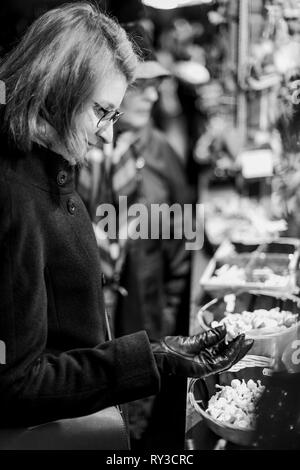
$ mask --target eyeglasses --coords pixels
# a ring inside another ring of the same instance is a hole
[[[114,110],[108,110],[103,107],[97,103],[94,103],[93,109],[96,116],[99,120],[97,124],[98,129],[102,124],[103,127],[107,125],[108,125],[111,121],[114,125],[124,113],[119,111],[118,109]]]

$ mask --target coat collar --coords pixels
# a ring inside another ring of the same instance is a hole
[[[62,156],[38,144],[33,143],[31,151],[27,152],[19,150],[9,137],[4,118],[5,111],[5,107],[0,106],[0,162],[3,169],[6,168],[8,173],[12,173],[14,177],[22,181],[22,184],[30,184],[49,192],[66,194],[75,191],[75,166],[73,166]]]
[[[22,182],[22,184],[35,186],[45,191],[60,194],[67,194],[75,191],[75,166],[70,165],[63,157],[35,143],[30,152],[22,152],[10,145],[6,150],[0,147],[1,156],[5,161],[5,165],[9,173]]]
[[[75,191],[75,166],[70,164],[65,158],[58,154],[37,144],[34,144],[31,152],[25,156],[28,163],[29,169],[32,169],[32,183],[51,192],[66,194]]]

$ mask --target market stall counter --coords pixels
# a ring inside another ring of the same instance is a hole
[[[248,336],[254,339],[254,344],[248,355],[233,369],[218,376],[209,377],[204,381],[190,380],[188,385],[186,423],[186,450],[224,449],[245,449],[253,446],[254,412],[255,404],[263,393],[268,378],[271,374],[274,363],[274,356],[284,366],[286,349],[297,336],[300,313],[300,300],[296,295],[299,258],[299,239],[282,239],[246,248],[250,251],[248,258],[245,246],[230,244],[234,252],[226,252],[224,243],[210,260],[203,250],[194,254],[193,262],[191,307],[190,312],[190,334],[196,334],[225,321],[229,337],[246,331]],[[225,262],[229,256],[241,256],[241,266],[251,268],[246,271],[247,276],[252,276],[253,283],[247,284],[247,278],[243,280],[234,278],[228,284],[218,283],[214,277],[217,262]],[[278,270],[274,277],[268,278],[261,272],[259,278],[253,278],[253,272],[257,269],[261,271],[265,266],[274,266],[274,259],[281,270],[283,284],[278,283],[280,275]],[[264,259],[261,267],[254,266],[259,259]],[[240,405],[241,399],[245,410]]]

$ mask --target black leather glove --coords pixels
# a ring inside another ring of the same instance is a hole
[[[152,348],[158,368],[161,374],[177,375],[186,377],[201,378],[217,373],[222,372],[230,368],[242,358],[249,350],[253,344],[253,340],[245,340],[245,334],[240,335],[228,344],[225,343],[226,327],[222,325],[205,333],[189,337],[177,336],[168,336],[158,342],[152,344]]]

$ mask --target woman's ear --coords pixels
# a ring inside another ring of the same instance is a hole
[[[50,126],[45,119],[39,116],[37,119],[36,123],[36,127],[33,140],[39,144],[40,144],[48,148],[51,143],[51,133],[49,128]]]
[[[34,139],[33,140],[37,143],[47,148],[60,155],[64,158],[72,165],[76,164],[76,159],[70,154],[66,148],[61,142],[59,137],[55,129],[43,118],[39,117],[37,121],[37,127]]]

